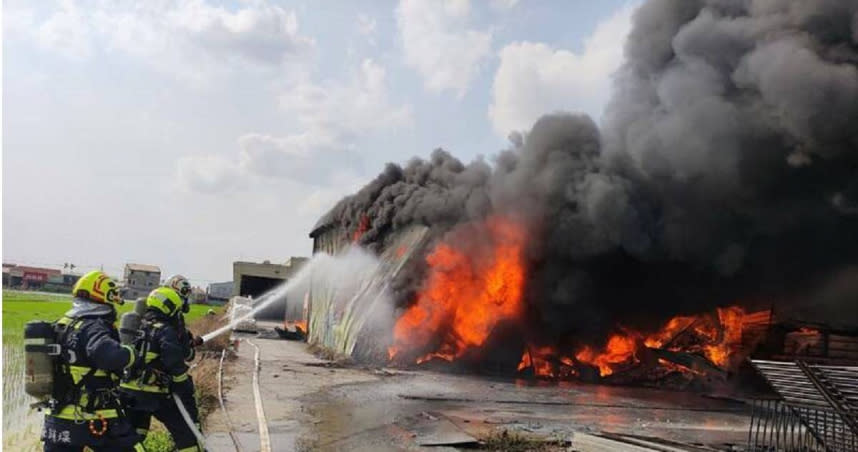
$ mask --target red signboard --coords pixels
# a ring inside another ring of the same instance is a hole
[[[28,272],[25,271],[22,276],[23,280],[35,282],[45,282],[48,276],[46,273]]]

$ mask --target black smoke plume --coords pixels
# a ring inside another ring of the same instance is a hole
[[[511,136],[513,146],[491,159],[464,164],[443,150],[435,150],[429,160],[415,159],[404,166],[389,164],[381,174],[359,192],[342,200],[323,221],[351,231],[367,216],[370,226],[360,241],[371,248],[381,246],[395,231],[411,224],[428,225],[437,238],[455,226],[496,213],[515,215],[528,225],[530,240],[527,251],[529,323],[548,337],[576,337],[593,341],[619,325],[642,327],[674,314],[698,312],[717,306],[737,303],[752,307],[798,308],[812,314],[817,293],[836,275],[853,275],[858,256],[858,0],[649,0],[637,10],[625,50],[626,62],[615,77],[614,91],[600,128],[586,115],[558,114],[541,117],[528,134]],[[836,319],[838,302],[845,312],[855,312],[856,284],[841,281],[825,299],[824,320]],[[400,280],[399,303],[407,305],[421,279],[419,266]]]

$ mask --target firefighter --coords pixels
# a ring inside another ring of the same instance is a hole
[[[141,322],[140,335],[135,344],[138,363],[125,372],[120,388],[127,407],[128,417],[139,435],[146,436],[153,415],[167,427],[179,452],[203,450],[195,434],[199,432],[199,418],[194,396],[194,385],[185,361],[190,358],[188,350],[193,351],[188,339],[182,339],[180,320],[183,303],[182,297],[172,287],[159,287],[151,292],[146,300],[146,311]],[[193,428],[186,422],[172,394],[177,395],[194,424]]]
[[[82,451],[86,447],[95,451],[107,451],[144,450],[133,427],[122,411],[117,393],[118,375],[135,363],[135,354],[133,348],[121,345],[115,323],[117,314],[113,304],[122,304],[116,283],[101,271],[92,271],[81,277],[73,287],[73,306],[54,325],[57,344],[61,347],[55,368],[54,385],[41,436],[45,451]]]
[[[165,280],[164,287],[169,287],[178,293],[183,302],[181,311],[178,315],[178,326],[177,330],[180,342],[185,345],[184,354],[186,361],[192,361],[195,356],[194,346],[199,342],[199,339],[194,337],[185,324],[184,314],[190,313],[190,297],[192,290],[188,279],[181,275],[174,275]]]

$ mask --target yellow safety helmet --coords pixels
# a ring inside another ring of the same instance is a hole
[[[159,287],[150,292],[146,300],[146,304],[147,308],[153,308],[170,317],[174,316],[182,307],[183,301],[179,294],[174,289],[167,287]]]
[[[100,271],[92,271],[79,278],[72,290],[72,295],[78,297],[85,298],[95,302],[122,304],[124,303],[120,296],[117,284],[108,276]]]

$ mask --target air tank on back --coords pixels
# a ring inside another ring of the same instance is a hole
[[[55,342],[55,333],[52,323],[41,321],[31,321],[26,323],[24,331],[25,376],[24,380],[25,392],[31,396],[43,401],[51,397],[54,379],[54,363],[60,349]]]
[[[122,344],[133,345],[139,335],[139,331],[142,318],[146,308],[145,302],[145,298],[141,297],[135,301],[134,310],[126,313],[121,316],[119,326],[119,330],[120,340]]]

